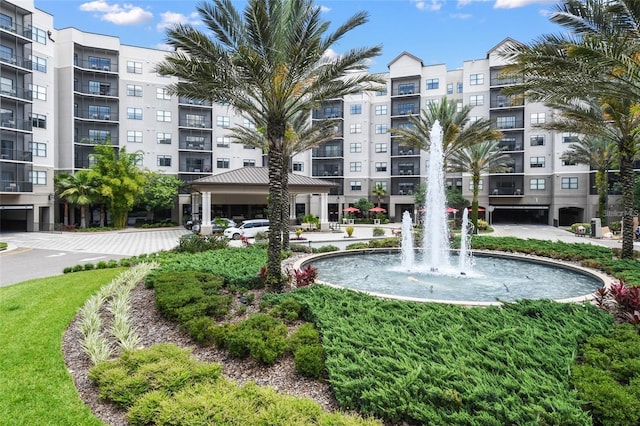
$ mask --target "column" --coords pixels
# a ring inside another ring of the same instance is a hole
[[[296,200],[297,194],[291,194],[290,192],[289,197],[289,219],[294,220],[296,219]]]
[[[206,191],[202,193],[202,213],[200,233],[203,235],[212,235],[211,214],[211,192]]]
[[[328,193],[320,193],[320,226],[322,231],[328,231],[329,229],[328,203]]]

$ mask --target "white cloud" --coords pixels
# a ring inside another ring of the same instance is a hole
[[[197,12],[192,13],[187,16],[183,14],[169,11],[168,11],[161,14],[161,21],[157,25],[157,29],[160,31],[178,24],[201,25],[202,23]]]
[[[135,25],[149,22],[153,17],[152,13],[138,6],[126,3],[120,4],[115,3],[111,4],[103,0],[97,0],[81,4],[79,8],[82,11],[93,12],[97,12],[99,19],[118,25]]]
[[[329,48],[324,52],[323,57],[324,58],[327,60],[332,60],[340,57],[341,55],[334,50]]]
[[[499,8],[506,8],[504,9],[517,8],[527,6],[533,4],[543,4],[556,3],[556,0],[496,0],[495,5],[494,3],[494,8],[498,9]]]
[[[457,13],[453,14],[450,14],[449,16],[454,19],[458,19],[463,20],[469,19],[473,16],[471,14],[465,13]]]
[[[155,45],[154,48],[160,50],[172,52],[175,51],[174,47],[169,45],[170,44],[163,43],[159,43]]]
[[[439,0],[430,0],[426,1],[422,0],[410,0],[415,6],[418,10],[436,11],[440,10],[442,6],[442,2]]]
[[[331,11],[331,8],[326,6],[321,5],[320,7],[320,11],[323,13],[327,13]]]

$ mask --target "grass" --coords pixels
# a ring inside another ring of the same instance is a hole
[[[4,425],[102,425],[101,421],[97,419],[80,399],[71,377],[67,372],[62,353],[62,336],[79,309],[91,294],[122,272],[123,268],[116,268],[83,272],[28,281],[12,286],[0,288],[0,369],[0,423]]]

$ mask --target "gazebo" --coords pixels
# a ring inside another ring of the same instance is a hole
[[[198,211],[198,206],[202,206],[201,221],[201,234],[206,235],[211,234],[211,207],[214,201],[218,204],[248,205],[255,204],[267,204],[267,196],[269,192],[269,179],[268,168],[262,167],[246,167],[219,174],[208,176],[190,182],[190,188],[192,211]],[[320,212],[319,216],[322,229],[328,229],[329,220],[328,209],[328,196],[330,189],[338,185],[330,181],[289,173],[288,178],[289,204],[290,204],[289,219],[295,219],[295,204],[296,196],[300,194],[320,194]]]

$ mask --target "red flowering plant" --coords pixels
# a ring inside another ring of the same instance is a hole
[[[287,270],[288,274],[292,277],[295,283],[296,288],[308,286],[314,283],[318,275],[318,269],[309,264],[303,268],[299,270]]]
[[[598,306],[613,314],[616,320],[622,322],[628,322],[635,325],[640,324],[640,287],[631,286],[627,286],[621,281],[618,283],[613,283],[608,287],[602,287],[596,290],[595,297],[595,301]]]

